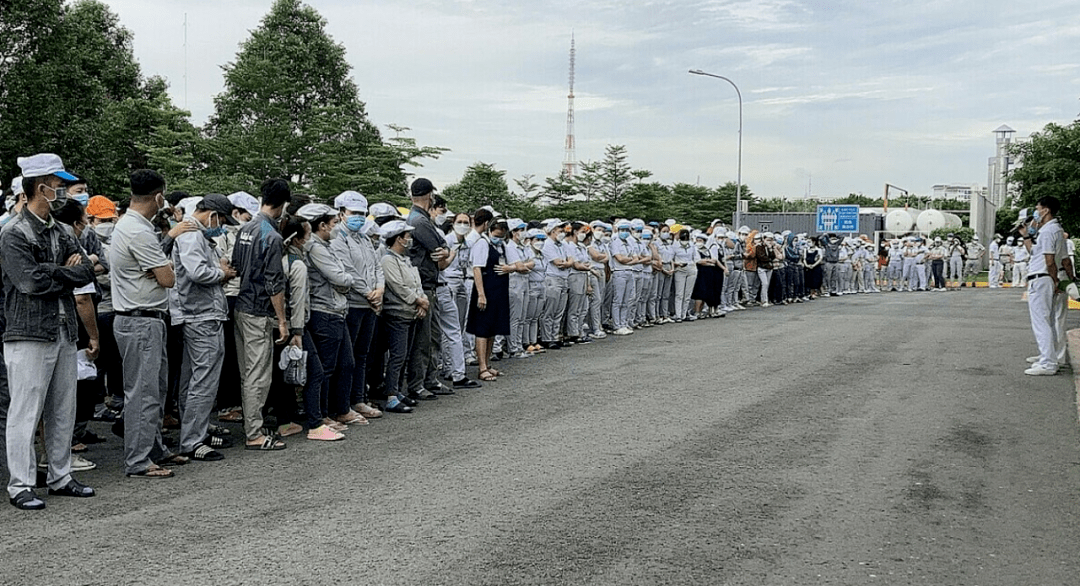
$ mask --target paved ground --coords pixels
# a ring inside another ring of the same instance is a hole
[[[115,440],[89,455],[103,466],[79,477],[98,488],[101,496],[88,500],[48,498],[49,509],[35,514],[0,506],[0,584],[270,584],[561,585],[812,584],[1043,585],[1080,583],[1080,503],[1080,459],[1072,377],[1024,377],[1024,358],[1034,351],[1025,307],[1016,290],[847,296],[791,307],[741,312],[727,318],[666,327],[503,365],[511,375],[478,391],[424,405],[415,415],[390,417],[349,433],[346,442],[328,445],[294,439],[286,452],[262,455],[230,449],[223,463],[192,463],[167,482],[122,479]]]

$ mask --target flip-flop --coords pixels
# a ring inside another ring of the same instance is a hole
[[[179,466],[185,465],[190,462],[190,458],[179,454],[173,454],[165,458],[157,461],[154,463],[162,467]]]
[[[274,435],[263,435],[263,441],[259,444],[245,444],[245,449],[255,451],[278,451],[286,449],[286,444],[278,439],[275,433]]]

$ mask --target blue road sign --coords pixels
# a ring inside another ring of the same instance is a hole
[[[817,205],[816,231],[820,233],[831,232],[858,232],[859,216],[859,205]]]

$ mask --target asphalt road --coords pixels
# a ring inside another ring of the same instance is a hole
[[[0,506],[0,584],[167,584],[592,585],[785,584],[1070,585],[1080,583],[1080,457],[1072,376],[1025,377],[1025,357],[1035,352],[1025,306],[1016,290],[848,296],[662,327],[522,361],[498,363],[509,375],[483,389],[421,405],[417,414],[390,416],[349,432],[347,441],[328,445],[294,438],[285,452],[262,454],[229,449],[222,463],[191,463],[166,481],[124,479],[119,471],[119,446],[115,439],[88,454],[101,468],[78,476],[101,493],[94,500],[47,498],[49,509],[34,513]]]

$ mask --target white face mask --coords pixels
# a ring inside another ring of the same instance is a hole
[[[471,225],[466,223],[455,223],[453,227],[455,233],[462,236],[468,234],[471,229]]]
[[[440,225],[440,226],[446,222],[450,214],[445,212],[436,216],[435,221],[436,225]]]
[[[112,233],[115,228],[115,224],[110,222],[108,223],[102,223],[94,226],[94,230],[98,237],[107,242],[111,236]]]
[[[556,240],[561,243],[565,240],[565,238],[566,234],[561,232],[556,235]]]
[[[543,246],[543,241],[539,240],[536,240],[531,243],[532,248],[537,251],[541,251]]]

